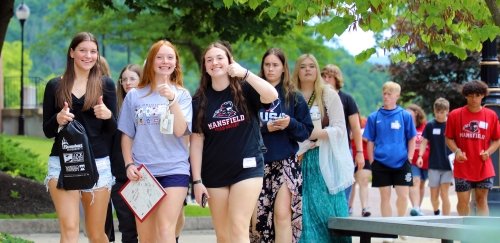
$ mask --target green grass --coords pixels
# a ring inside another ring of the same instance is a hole
[[[57,217],[56,213],[46,213],[42,214],[37,214],[39,215],[31,214],[20,214],[16,215],[0,214],[0,219],[53,219],[57,218]]]
[[[57,217],[56,213],[45,213],[43,214],[36,215],[32,214],[12,215],[3,214],[0,214],[0,219],[56,219]],[[184,207],[184,212],[186,217],[198,217],[211,216],[210,212],[208,208],[203,208],[197,205],[188,205]]]
[[[15,142],[18,142],[22,148],[31,150],[35,154],[39,155],[38,160],[41,163],[46,164],[48,159],[49,154],[53,143],[53,139],[42,138],[36,137],[23,136],[11,135],[2,135],[11,139]],[[184,210],[186,217],[191,217],[210,216],[210,212],[208,208],[202,208],[197,205],[188,205],[184,207]],[[54,213],[46,213],[48,214],[32,215],[10,215],[0,214],[0,219],[9,219],[13,218],[22,219],[47,218],[57,218],[57,215]],[[42,173],[47,173],[45,171],[41,172]]]
[[[194,217],[207,216],[211,216],[209,208],[203,208],[197,205],[186,205],[184,208],[185,216],[188,217]]]
[[[14,135],[2,135],[4,136],[11,139],[16,142],[19,142],[23,148],[31,150],[35,154],[39,155],[38,159],[40,163],[42,163],[46,164],[52,147],[53,141],[53,139],[26,136]]]

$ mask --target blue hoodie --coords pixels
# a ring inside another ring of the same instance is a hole
[[[279,96],[279,102],[278,100],[274,102],[269,109],[263,109],[259,110],[259,115],[261,122],[261,132],[267,151],[264,155],[264,160],[266,163],[278,160],[282,160],[288,158],[293,155],[298,151],[298,143],[308,139],[314,127],[310,116],[309,109],[305,100],[299,92],[295,92],[289,100],[290,106],[285,103],[284,93],[281,82],[276,86]],[[267,128],[267,124],[270,120],[283,114],[283,113],[290,117],[290,122],[287,128],[279,131],[269,132]]]
[[[372,142],[374,142],[374,160],[375,160],[391,168],[401,168],[408,159],[408,141],[416,136],[416,129],[412,117],[410,113],[398,106],[392,110],[388,110],[381,108],[377,111],[372,113],[368,118],[363,137]]]

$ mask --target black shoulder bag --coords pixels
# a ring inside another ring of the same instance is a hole
[[[59,154],[61,170],[56,188],[68,190],[81,190],[93,188],[97,183],[99,176],[94,157],[86,131],[82,124],[76,120],[73,120],[63,127],[59,132],[56,141],[57,146],[59,146]]]

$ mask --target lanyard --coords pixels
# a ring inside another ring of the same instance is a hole
[[[315,98],[315,91],[313,91],[313,92],[307,103],[309,108],[311,108],[314,102]]]

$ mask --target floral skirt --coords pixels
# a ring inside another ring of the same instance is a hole
[[[302,229],[302,177],[301,168],[296,159],[295,155],[283,160],[274,161],[265,164],[263,187],[258,201],[257,220],[257,224],[256,228],[260,235],[260,242],[274,242],[275,235],[274,228],[274,207],[277,194],[282,185],[285,184],[291,193],[291,205],[292,216],[291,220],[292,224],[292,229],[293,243],[298,242]]]
[[[332,242],[351,243],[352,237],[340,237],[332,235],[329,231],[328,226],[328,218],[334,216],[348,217],[348,206],[344,191],[334,194],[330,194],[324,181],[319,165],[319,147],[306,151],[302,160],[303,186],[303,210],[303,228],[300,240],[301,243],[328,243]]]

